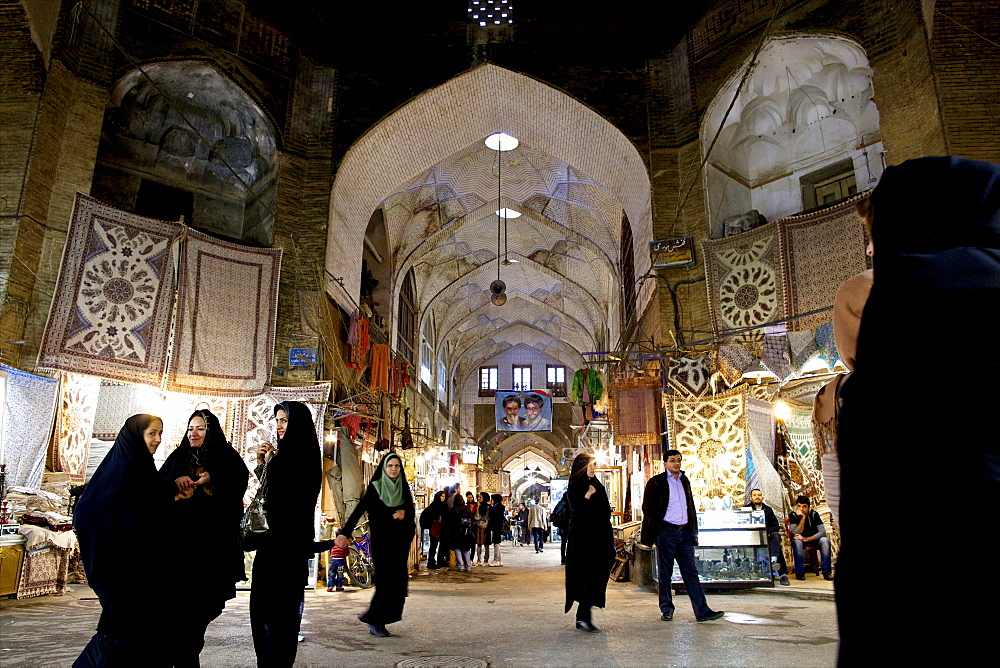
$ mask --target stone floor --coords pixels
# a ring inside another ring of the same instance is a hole
[[[725,665],[782,666],[827,666],[835,664],[837,634],[831,584],[813,575],[788,587],[709,594],[709,604],[728,613],[721,621],[696,624],[685,596],[678,597],[675,621],[661,622],[655,593],[628,583],[609,583],[607,609],[595,610],[594,622],[603,632],[591,635],[575,630],[573,614],[563,614],[563,572],[556,543],[537,555],[531,547],[513,547],[505,543],[502,568],[474,568],[471,573],[450,571],[422,572],[412,578],[404,619],[389,627],[396,637],[381,639],[371,636],[355,617],[365,609],[372,591],[348,587],[346,592],[307,591],[297,666],[704,666]],[[0,666],[69,666],[94,632],[100,607],[89,588],[75,584],[66,596],[0,601]],[[255,661],[249,629],[248,592],[241,592],[209,629],[201,658],[203,666],[253,666]],[[170,628],[167,619],[156,622]]]

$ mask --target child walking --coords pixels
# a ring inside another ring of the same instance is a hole
[[[343,579],[347,564],[347,557],[349,554],[349,547],[339,547],[335,545],[330,550],[329,555],[328,578],[328,592],[339,591],[344,591],[343,583]]]

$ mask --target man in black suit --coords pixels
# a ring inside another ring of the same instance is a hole
[[[678,450],[669,450],[664,454],[666,471],[651,478],[646,485],[643,500],[643,518],[641,536],[644,543],[649,544],[655,541],[658,553],[658,581],[659,603],[662,621],[671,621],[675,610],[672,598],[671,578],[675,558],[679,568],[697,620],[701,622],[723,618],[724,612],[710,610],[700,582],[693,549],[698,546],[698,523],[689,481],[681,470],[682,456]]]

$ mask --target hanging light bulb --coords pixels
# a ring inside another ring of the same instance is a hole
[[[494,305],[501,306],[505,304],[507,300],[507,297],[505,293],[506,287],[505,283],[501,280],[497,279],[490,284],[490,289],[491,295],[490,300]]]
[[[507,151],[512,150],[519,145],[519,140],[512,136],[502,132],[495,133],[486,138],[484,143],[489,148],[496,151]]]

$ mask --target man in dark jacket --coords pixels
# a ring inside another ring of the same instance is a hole
[[[801,494],[796,501],[797,510],[789,513],[789,530],[792,536],[792,542],[795,570],[797,580],[805,580],[804,557],[805,546],[810,543],[817,547],[821,556],[821,567],[824,579],[833,580],[831,561],[831,547],[829,539],[826,535],[825,526],[820,516],[816,511],[811,509],[809,497]]]
[[[681,471],[682,456],[678,450],[669,450],[664,454],[666,471],[651,478],[646,485],[643,500],[643,520],[641,534],[643,543],[650,544],[655,541],[658,553],[658,581],[659,605],[663,622],[672,620],[675,608],[672,599],[671,577],[675,558],[679,568],[696,617],[699,622],[715,620],[723,617],[724,612],[711,610],[708,605],[698,575],[694,553],[694,548],[698,546],[698,530],[697,517],[689,481]]]
[[[750,492],[750,502],[744,508],[754,510],[763,510],[768,541],[769,554],[773,564],[777,562],[780,585],[790,585],[787,575],[787,565],[782,548],[781,537],[781,528],[773,509],[764,503],[763,493],[758,487]]]

